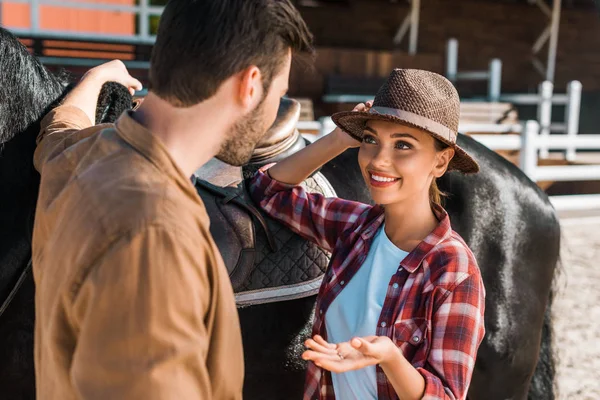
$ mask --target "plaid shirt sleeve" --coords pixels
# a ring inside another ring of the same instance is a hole
[[[484,301],[485,293],[480,273],[469,275],[450,292],[435,313],[432,322],[432,344],[425,368],[417,368],[425,379],[425,391],[423,399],[427,400],[448,399],[466,399],[467,393],[471,379],[478,348],[484,336]]]
[[[308,193],[303,187],[285,184],[272,179],[265,171],[274,164],[261,168],[251,180],[249,184],[249,191],[252,198],[268,215],[278,220],[287,226],[293,231],[323,248],[331,252],[334,248],[341,233],[350,227],[368,210],[372,208],[370,205],[338,198],[329,198],[317,193]]]

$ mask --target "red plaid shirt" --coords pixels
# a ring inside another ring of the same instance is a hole
[[[435,210],[440,223],[400,264],[396,273],[390,280],[383,308],[378,322],[376,335],[390,337],[402,351],[407,360],[421,373],[425,380],[425,391],[423,399],[466,399],[478,348],[484,336],[484,288],[479,269],[472,253],[461,237],[452,230],[447,213],[440,207]],[[328,307],[362,265],[377,231],[384,221],[384,208],[310,193],[300,187],[283,184],[272,179],[260,170],[249,185],[251,196],[269,215],[285,224],[298,234],[332,252],[332,257],[317,298],[313,333],[327,337],[324,320]],[[312,363],[308,363],[304,400],[333,400],[335,397],[330,373]],[[377,365],[378,399],[399,399],[383,370]]]

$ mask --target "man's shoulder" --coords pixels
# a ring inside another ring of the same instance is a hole
[[[87,210],[89,214],[93,214],[103,229],[113,235],[153,224],[164,226],[171,226],[180,230],[189,230],[197,225],[197,221],[205,212],[202,203],[197,199],[192,199],[184,193],[175,180],[138,153],[131,151],[118,151],[113,154],[106,156],[79,172],[74,182],[81,197],[80,202],[85,202],[84,208],[93,207]]]
[[[102,211],[101,217],[105,225],[112,226],[115,231],[123,230],[127,231],[138,226],[146,226],[152,224],[163,226],[170,226],[179,230],[192,228],[195,218],[195,212],[203,211],[202,205],[189,200],[169,178],[158,173],[153,176],[148,173],[144,174],[138,171],[122,171],[122,175],[95,190],[89,190],[88,195],[92,202],[96,203]]]

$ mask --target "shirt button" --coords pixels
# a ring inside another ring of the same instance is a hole
[[[418,336],[414,336],[413,339],[414,342],[418,342],[420,341],[420,337]]]
[[[401,272],[403,268],[401,266],[399,269],[398,267],[398,272]]]
[[[319,311],[320,316],[321,315],[323,314],[323,310],[321,308]]]
[[[397,289],[399,287],[398,283],[395,283],[392,285],[394,289]]]
[[[381,322],[380,326],[382,327],[386,327],[387,323],[386,325],[386,322]]]
[[[342,287],[345,283],[345,282],[343,279],[340,283],[341,286],[342,284]]]

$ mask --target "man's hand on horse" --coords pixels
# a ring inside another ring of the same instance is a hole
[[[312,339],[308,339],[305,343],[306,347],[309,349],[302,354],[302,359],[312,361],[318,366],[332,372],[338,373],[365,368],[365,367],[384,363],[392,357],[398,350],[390,338],[382,336],[371,336],[359,338],[354,338],[350,341],[337,344],[329,343],[320,336],[316,334]]]
[[[116,82],[126,87],[133,96],[136,90],[141,90],[142,86],[141,82],[130,75],[124,63],[119,60],[112,60],[114,61],[107,62],[89,70],[83,77],[80,84],[82,84],[87,80],[91,79],[96,81],[101,87],[104,83],[111,82]]]
[[[360,147],[361,142],[342,130],[341,128],[337,127],[331,133],[331,135],[335,135],[342,145],[347,148],[351,148]],[[352,111],[359,112],[366,112],[372,107],[373,101],[368,101],[365,103],[361,103],[355,106]]]
[[[142,86],[141,82],[130,75],[122,61],[118,60],[113,60],[91,69],[84,75],[79,83],[66,95],[62,105],[76,107],[82,110],[88,117],[91,123],[94,124],[98,97],[104,84],[108,82],[116,82],[126,87],[133,96],[136,90],[141,90]]]

